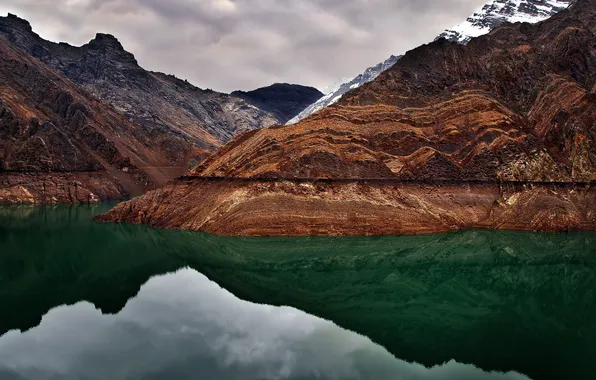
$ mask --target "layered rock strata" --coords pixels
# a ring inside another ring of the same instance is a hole
[[[118,206],[105,215],[98,217],[100,221],[141,223],[159,228],[203,231],[219,235],[242,236],[381,235],[433,233],[473,228],[555,231],[574,231],[595,229],[596,223],[596,189],[592,186],[545,185],[458,183],[433,184],[423,183],[391,183],[371,181],[333,182],[257,181],[192,179],[179,181]]]
[[[538,24],[506,24],[463,45],[441,39],[411,51],[372,82],[347,94],[339,103],[298,124],[252,131],[237,137],[190,172],[191,181],[180,180],[163,189],[121,205],[99,219],[106,221],[145,223],[156,227],[190,229],[228,235],[325,235],[427,233],[470,228],[483,228],[550,231],[596,230],[594,181],[596,177],[596,0],[579,0],[573,6]]]

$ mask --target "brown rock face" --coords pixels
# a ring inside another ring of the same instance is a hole
[[[397,183],[393,185],[376,181],[333,182],[325,183],[294,181],[253,181],[192,179],[185,181],[181,180],[143,196],[121,204],[97,220],[106,221],[141,223],[160,228],[193,230],[225,235],[268,236],[356,235],[409,234],[432,233],[474,228],[556,231],[591,230],[596,224],[596,190],[592,187],[578,187],[561,184],[531,186],[510,184],[506,186],[498,184],[441,184]]]
[[[107,171],[92,172],[44,173],[5,173],[0,176],[0,204],[74,204],[97,203],[102,201],[117,200],[124,198],[130,193],[125,187],[121,185],[117,178],[112,177]]]
[[[539,24],[506,24],[464,46],[440,40],[408,52],[397,64],[370,83],[346,95],[341,102],[295,125],[253,131],[239,136],[191,171],[192,176],[251,178],[255,181],[181,181],[117,207],[101,220],[130,221],[161,227],[190,229],[235,235],[383,234],[440,232],[463,228],[488,228],[555,231],[596,229],[593,182],[596,178],[596,75],[596,0],[578,0],[572,7]],[[335,181],[309,185],[307,178],[329,178]],[[268,182],[258,178],[277,178],[281,180]],[[288,178],[302,179],[297,182],[286,182]],[[346,179],[362,179],[353,184]]]
[[[62,201],[84,202],[118,198],[131,193],[140,193],[171,178],[170,174],[158,168],[170,166],[166,155],[153,148],[152,143],[139,126],[131,123],[124,117],[78,88],[75,84],[13,47],[0,36],[0,203],[12,203],[21,198],[25,203],[54,202],[52,198]]]

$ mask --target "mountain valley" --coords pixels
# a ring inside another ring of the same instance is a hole
[[[320,94],[315,89],[294,85],[286,85],[288,100],[277,103],[282,112],[272,108],[262,109],[236,96],[201,89],[171,75],[147,71],[140,67],[132,54],[126,51],[115,37],[107,34],[99,34],[87,44],[80,47],[47,41],[38,36],[27,21],[11,14],[0,18],[0,46],[2,50],[0,98],[0,203],[82,203],[103,201],[141,194],[147,190],[158,187],[180,175],[239,133],[282,123]]]

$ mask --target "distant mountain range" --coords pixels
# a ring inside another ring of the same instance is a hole
[[[441,33],[437,38],[444,38],[448,40],[465,44],[472,38],[485,34],[504,23],[526,22],[535,23],[544,20],[570,5],[575,0],[492,0],[462,23]],[[385,61],[374,66],[367,68],[364,73],[359,75],[355,78],[342,84],[328,92],[320,99],[307,107],[294,118],[287,123],[288,125],[296,123],[312,114],[317,112],[337,102],[345,93],[373,80],[383,72],[395,64],[401,56],[392,56]]]

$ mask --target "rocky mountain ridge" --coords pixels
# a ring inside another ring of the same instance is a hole
[[[68,203],[95,202],[110,199],[120,199],[131,194],[140,194],[185,173],[188,168],[239,133],[285,122],[294,108],[310,103],[319,94],[317,90],[292,85],[289,97],[272,104],[245,100],[240,97],[201,89],[173,76],[145,70],[113,35],[99,33],[88,43],[79,47],[44,40],[34,32],[28,21],[11,14],[0,18],[0,49],[3,53],[0,65],[0,203]]]
[[[203,90],[173,76],[147,71],[140,67],[132,54],[126,51],[118,40],[112,35],[98,33],[94,39],[80,47],[47,41],[38,36],[27,21],[10,14],[6,17],[0,17],[0,35],[4,35],[10,42],[59,72],[99,99],[107,103],[147,130],[160,148],[168,151],[171,160],[176,161],[186,154],[179,154],[180,148],[187,153],[194,147],[213,150],[242,131],[274,125],[278,123],[274,116],[251,105],[239,98],[209,90]],[[176,147],[170,148],[170,143]]]
[[[119,199],[131,193],[138,193],[164,183],[169,176],[160,169],[170,163],[161,151],[153,149],[153,143],[141,127],[129,121],[111,107],[102,103],[68,79],[27,55],[0,35],[0,203],[84,203],[110,199]]]
[[[437,37],[464,44],[468,42],[473,38],[480,36],[505,23],[525,22],[534,23],[544,20],[569,6],[575,0],[491,0],[466,20],[450,29],[445,30]],[[293,124],[339,101],[343,95],[373,80],[380,74],[394,65],[401,56],[392,56],[385,61],[369,68],[362,74],[327,93],[320,99],[306,108],[295,118],[289,121],[288,125]]]
[[[534,23],[542,21],[568,7],[575,0],[494,0],[489,2],[463,22],[441,33],[438,38],[443,38],[460,43],[467,43],[473,38],[487,33],[491,30],[505,23],[510,23],[523,22]]]
[[[312,103],[305,108],[303,108],[301,112],[286,123],[288,125],[295,124],[312,114],[317,112],[339,101],[344,94],[351,90],[359,87],[373,80],[384,71],[391,67],[401,56],[392,56],[384,61],[368,68],[361,74],[360,74],[351,80],[341,84],[327,93],[316,101]]]

